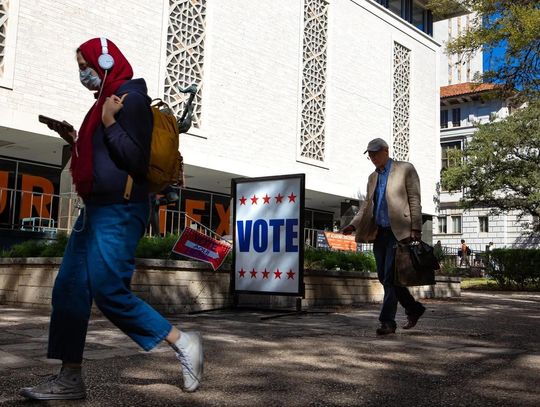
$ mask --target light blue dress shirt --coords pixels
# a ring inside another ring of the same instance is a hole
[[[393,161],[390,157],[382,170],[377,169],[378,176],[377,185],[375,193],[375,218],[377,226],[386,227],[390,227],[390,223],[388,211],[388,207],[385,194],[386,190],[386,186]]]

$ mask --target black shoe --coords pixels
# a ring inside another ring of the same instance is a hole
[[[381,323],[380,327],[378,329],[377,327],[376,334],[379,335],[384,335],[391,334],[395,333],[396,329],[396,326],[388,324],[389,323]]]
[[[426,309],[425,307],[421,306],[416,312],[408,314],[407,317],[408,322],[401,328],[406,329],[410,329],[414,327],[417,323],[420,318],[424,313]]]

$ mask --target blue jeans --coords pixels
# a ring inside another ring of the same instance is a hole
[[[414,298],[406,287],[394,286],[394,267],[396,239],[390,228],[385,228],[379,227],[373,248],[377,268],[378,278],[384,288],[384,296],[383,303],[378,321],[396,327],[395,318],[398,302],[404,307],[407,315],[415,313],[424,308],[420,303],[414,300]]]
[[[95,301],[96,305],[108,319],[145,350],[151,350],[168,335],[172,328],[171,324],[160,314],[130,291],[130,285],[135,266],[135,250],[145,230],[149,213],[149,203],[128,203],[109,205],[87,205],[79,217],[72,231],[52,293],[52,310],[49,335],[48,358],[57,359],[70,363],[80,363],[82,359],[92,302]]]

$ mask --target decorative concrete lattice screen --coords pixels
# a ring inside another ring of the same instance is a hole
[[[302,109],[300,139],[300,155],[306,158],[323,162],[325,157],[325,119],[326,97],[326,74],[327,58],[326,54],[328,21],[328,3],[324,0],[304,0],[303,66],[302,87]]]
[[[5,0],[0,2],[0,77],[2,77],[4,73],[4,63],[6,44],[7,28],[8,20],[9,0]]]
[[[398,160],[409,160],[410,118],[410,76],[411,72],[410,65],[410,55],[411,51],[398,43],[394,42],[393,61],[394,66],[393,73],[393,157]]]
[[[205,36],[206,0],[177,0],[170,2],[168,30],[167,36],[166,69],[164,99],[178,116],[182,113],[184,102],[188,97],[184,94],[180,93],[178,89],[183,89],[193,84],[197,85],[198,91],[193,103],[193,127],[200,128],[201,121],[201,90],[203,75],[204,45]]]

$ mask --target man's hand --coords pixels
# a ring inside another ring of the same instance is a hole
[[[353,233],[356,229],[353,225],[348,225],[342,229],[341,232],[341,233],[345,235],[349,235]]]
[[[108,127],[115,123],[116,121],[114,117],[123,107],[123,102],[128,93],[126,93],[120,97],[113,95],[107,97],[103,105],[102,110],[102,121],[105,127]]]
[[[421,231],[417,230],[411,230],[411,232],[410,236],[412,241],[421,241],[421,235],[422,235]]]

